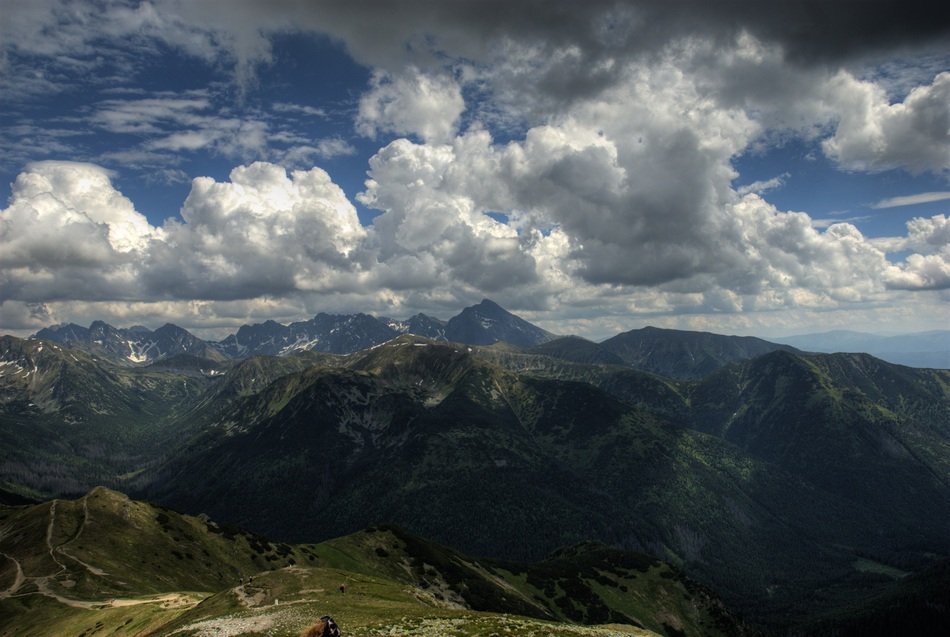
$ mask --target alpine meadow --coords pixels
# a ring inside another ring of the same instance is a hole
[[[950,19],[931,2],[876,0],[662,0],[0,0],[0,637],[630,637],[834,637],[950,634],[950,79]]]

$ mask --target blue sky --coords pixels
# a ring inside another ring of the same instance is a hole
[[[248,322],[301,320],[319,312],[365,312],[402,318],[420,311],[445,318],[486,296],[553,331],[600,338],[645,325],[769,336],[847,327],[885,333],[948,328],[950,292],[950,51],[947,24],[919,3],[857,2],[815,3],[591,2],[344,2],[0,0],[0,207],[0,332],[28,334],[52,322],[105,320],[120,326],[174,322],[205,336],[221,336]]]

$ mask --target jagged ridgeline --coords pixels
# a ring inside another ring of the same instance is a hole
[[[216,359],[185,352],[137,365],[56,343],[7,337],[0,341],[0,495],[9,502],[79,494],[100,483],[192,514],[204,513],[282,542],[318,542],[387,522],[473,555],[526,562],[541,560],[564,547],[590,541],[656,556],[710,587],[746,616],[777,629],[841,622],[874,606],[870,599],[933,601],[920,594],[950,548],[950,371],[911,369],[859,354],[810,354],[752,339],[651,329],[626,333],[612,345],[537,333],[529,344],[446,342],[450,322],[435,325],[437,340],[406,334],[348,354],[281,347],[279,355]],[[523,327],[488,301],[465,311],[464,325]],[[903,582],[918,582],[908,597]]]
[[[97,320],[87,328],[72,323],[48,327],[36,333],[32,338],[69,346],[124,365],[142,365],[186,355],[212,362],[262,355],[283,355],[304,351],[313,351],[340,354],[352,353],[390,340],[401,334],[409,333],[433,339],[476,345],[504,342],[520,346],[531,346],[553,339],[554,335],[505,310],[486,298],[479,304],[466,308],[446,322],[420,313],[404,321],[358,313],[349,315],[319,313],[311,319],[284,325],[271,320],[258,324],[242,326],[237,332],[220,341],[205,341],[174,325],[168,324],[154,331],[141,326],[120,329]]]
[[[330,612],[348,635],[412,634],[460,634],[657,635],[742,635],[748,632],[711,592],[669,565],[647,556],[594,545],[577,546],[536,565],[476,560],[393,527],[373,528],[319,544],[291,545],[137,501],[100,487],[77,500],[57,500],[31,506],[0,508],[0,523],[6,532],[0,538],[0,630],[22,636],[77,635],[296,635],[316,618]]]

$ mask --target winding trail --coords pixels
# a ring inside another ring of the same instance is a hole
[[[89,521],[88,494],[82,498],[83,520],[78,532],[69,540],[65,543],[56,547],[56,551],[79,564],[92,574],[101,577],[109,574],[105,571],[89,564],[76,557],[67,551],[65,547],[69,544],[76,542],[81,536]]]
[[[53,577],[67,570],[66,565],[59,561],[56,556],[56,550],[52,543],[52,537],[54,529],[57,504],[58,504],[58,500],[53,500],[50,507],[49,514],[50,519],[47,526],[46,537],[46,542],[51,559],[61,568],[58,572],[45,577]]]
[[[125,607],[147,604],[161,604],[163,608],[189,609],[199,604],[204,598],[181,593],[170,593],[148,598],[114,598],[102,601],[89,601],[67,598],[48,590],[45,585],[35,593],[29,593],[22,595],[41,594],[54,599],[58,602],[70,607],[91,610],[100,610],[112,608]]]
[[[82,505],[84,515],[82,525],[77,533],[63,545],[54,546],[53,539],[56,526],[56,515],[58,500],[52,500],[49,510],[49,521],[46,528],[45,541],[50,558],[59,569],[50,575],[26,576],[18,559],[4,552],[0,552],[2,556],[14,563],[16,574],[13,584],[5,590],[0,591],[0,599],[15,597],[22,597],[39,594],[54,599],[58,602],[71,607],[94,610],[154,603],[159,603],[168,608],[189,608],[198,604],[203,598],[180,593],[170,593],[148,598],[117,598],[104,601],[86,601],[65,597],[50,589],[50,581],[69,571],[68,566],[61,561],[58,556],[62,555],[74,561],[94,575],[101,576],[108,575],[103,570],[88,564],[65,551],[64,547],[80,537],[89,519],[89,512],[85,498]],[[23,593],[18,593],[28,581],[34,585],[36,590]]]
[[[13,584],[7,589],[3,591],[0,591],[0,599],[4,599],[14,595],[26,581],[21,565],[14,557],[6,553],[0,552],[1,555],[14,563],[16,570],[15,578]]]

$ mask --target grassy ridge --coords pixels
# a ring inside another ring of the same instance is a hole
[[[376,528],[316,545],[275,544],[255,535],[218,526],[205,518],[184,516],[99,487],[78,500],[58,500],[30,506],[0,507],[0,633],[27,636],[74,635],[294,635],[319,616],[332,613],[348,635],[381,635],[409,631],[437,635],[476,635],[491,631],[525,635],[740,635],[744,630],[713,595],[667,565],[647,557],[594,546],[579,546],[538,564],[524,565],[472,559],[394,528]]]

